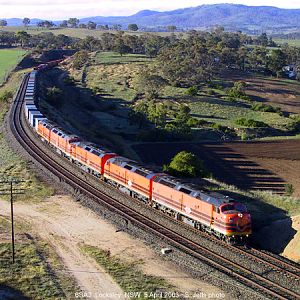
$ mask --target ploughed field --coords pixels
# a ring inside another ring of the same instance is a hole
[[[143,162],[147,164],[162,165],[168,163],[173,156],[179,152],[185,150],[196,154],[203,160],[206,167],[213,175],[213,177],[228,184],[234,185],[242,189],[265,190],[271,190],[278,193],[284,193],[285,184],[289,183],[293,185],[295,189],[294,196],[300,196],[300,140],[281,140],[279,141],[215,143],[149,143],[139,144],[132,146]]]

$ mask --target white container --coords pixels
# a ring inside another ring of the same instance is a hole
[[[29,115],[29,111],[35,110],[36,112],[37,108],[36,105],[35,105],[29,104],[31,105],[25,105],[25,115],[28,120]]]
[[[41,113],[40,111],[31,111],[30,109],[29,114],[29,122],[32,127],[35,128],[36,119],[39,118],[44,118],[44,117]]]

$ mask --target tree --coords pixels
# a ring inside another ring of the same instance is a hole
[[[87,25],[87,28],[92,30],[95,29],[96,29],[97,25],[95,22],[89,21]]]
[[[112,29],[116,31],[120,31],[122,29],[122,25],[118,24],[113,24]]]
[[[44,20],[45,21],[41,21],[37,23],[38,28],[39,27],[42,27],[49,28],[54,26],[54,23],[52,21]]]
[[[115,50],[117,52],[122,56],[124,55],[122,54],[126,54],[131,52],[131,48],[129,46],[125,44],[122,38],[118,38],[115,43],[114,51]]]
[[[69,25],[73,28],[76,28],[78,25],[80,21],[78,20],[80,19],[74,18],[69,18],[69,20],[67,21]]]
[[[257,43],[262,46],[265,47],[267,47],[269,42],[268,38],[266,33],[262,33],[257,39]]]
[[[7,26],[7,21],[5,20],[0,20],[0,26],[2,27]]]
[[[73,68],[78,69],[82,68],[84,65],[88,63],[89,59],[88,52],[83,50],[80,51],[79,51],[74,55],[73,64]]]
[[[28,26],[30,23],[30,19],[26,17],[25,17],[22,22],[26,28],[27,26],[28,28]]]
[[[67,20],[63,20],[61,24],[58,26],[62,28],[67,28],[68,26],[68,21]]]
[[[139,28],[138,28],[137,24],[129,24],[128,26],[128,30],[131,31],[138,31]]]
[[[172,175],[183,177],[202,177],[206,175],[207,175],[203,165],[203,162],[195,155],[189,152],[183,151],[175,155],[171,161],[169,165],[164,165],[164,170]]]
[[[141,72],[137,77],[135,83],[135,88],[138,92],[143,93],[144,93],[147,99],[151,100],[159,97],[160,92],[164,87],[167,83],[161,76],[154,74],[153,75],[149,69],[145,69],[141,71]]]
[[[17,40],[20,42],[22,49],[25,45],[29,40],[31,36],[25,31],[18,31],[16,34]]]
[[[87,25],[83,23],[81,23],[80,25],[79,23],[79,28],[83,28],[83,29],[87,28]]]
[[[62,90],[54,86],[55,87],[51,87],[47,88],[47,97],[48,101],[55,105],[57,104],[63,93],[62,94]]]
[[[157,128],[157,126],[162,128],[165,126],[167,117],[167,109],[165,105],[161,103],[156,103],[152,100],[148,105],[147,117],[149,121],[153,123]]]
[[[281,49],[274,49],[276,50],[272,50],[271,54],[268,58],[268,63],[267,65],[269,69],[279,77],[280,73],[282,70],[282,69],[286,63],[286,57],[284,53]]]
[[[167,30],[170,32],[175,32],[177,29],[178,28],[174,25],[169,25],[168,27],[167,25]]]

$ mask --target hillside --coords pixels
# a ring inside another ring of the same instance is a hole
[[[187,8],[170,11],[162,12],[148,10],[144,10],[131,16],[107,17],[98,16],[85,18],[79,20],[83,23],[90,21],[96,22],[98,24],[119,24],[126,28],[130,23],[134,23],[138,24],[140,28],[154,28],[165,27],[169,25],[174,25],[182,29],[208,29],[214,26],[219,25],[224,26],[226,30],[241,30],[248,33],[261,33],[261,31],[266,31],[270,33],[285,33],[298,31],[300,27],[299,18],[300,20],[300,9],[284,9],[266,6],[249,6],[233,4],[217,4],[215,5],[203,5],[196,7]],[[8,19],[8,26],[17,26],[22,24],[21,19]],[[39,20],[34,18],[30,25],[35,25]],[[57,21],[54,23],[58,24],[61,22]]]

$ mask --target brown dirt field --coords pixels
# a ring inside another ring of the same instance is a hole
[[[259,77],[252,75],[248,75],[241,74],[233,76],[232,77],[233,80],[241,80],[246,82],[247,84],[246,94],[250,96],[254,100],[260,102],[265,102],[275,106],[280,107],[283,111],[291,113],[300,113],[300,86],[299,82],[295,81],[289,81],[285,79],[280,79],[263,77]]]
[[[162,165],[168,163],[173,156],[179,152],[185,150],[196,154],[203,160],[208,171],[212,173],[215,178],[225,183],[234,185],[240,188],[248,190],[248,189],[271,190],[278,193],[283,193],[285,183],[292,183],[295,188],[295,196],[300,196],[300,182],[299,178],[300,170],[300,140],[288,140],[284,141],[248,142],[214,143],[171,143],[159,143],[153,144],[149,143],[139,144],[132,146],[143,162],[149,164]]]

